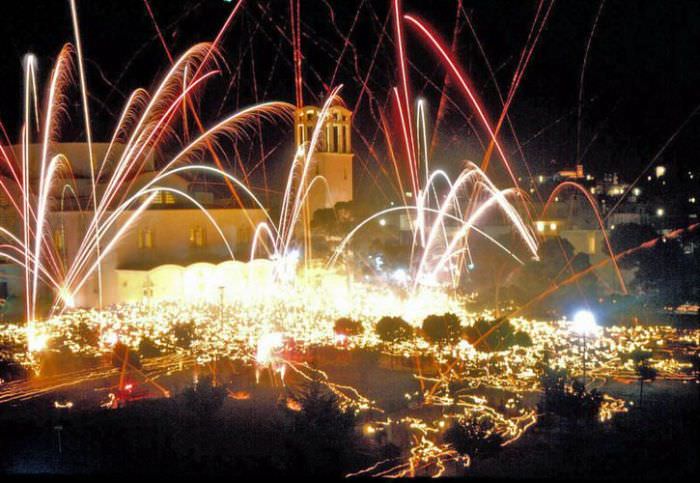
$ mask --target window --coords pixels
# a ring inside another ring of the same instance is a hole
[[[335,152],[341,152],[341,148],[339,144],[340,142],[340,136],[339,127],[337,126],[333,126],[332,131],[333,135],[332,142],[332,151]]]
[[[250,227],[246,226],[243,226],[238,229],[238,235],[237,242],[240,243],[245,243],[250,241],[252,237],[252,231]]]
[[[139,234],[138,245],[140,249],[149,249],[153,248],[153,236],[151,228],[139,229]]]
[[[63,251],[65,247],[65,234],[63,230],[64,229],[55,229],[54,232],[53,236],[54,244],[55,247],[58,252],[63,252]]]
[[[195,226],[190,229],[190,245],[193,247],[198,247],[198,248],[206,246],[206,231],[203,227],[199,226]]]
[[[175,197],[173,193],[169,191],[158,191],[155,196],[153,200],[153,204],[175,204]]]
[[[595,254],[596,252],[596,239],[594,235],[590,235],[588,239],[588,253],[591,254]]]

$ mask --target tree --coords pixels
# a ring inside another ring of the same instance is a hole
[[[121,369],[123,367],[125,355],[127,359],[127,364],[135,368],[141,369],[141,362],[138,354],[130,349],[127,345],[121,342],[117,342],[112,349],[111,360],[113,366]]]
[[[513,346],[532,346],[532,341],[528,334],[521,331],[517,331],[507,318],[500,318],[492,320],[479,319],[471,326],[466,328],[465,331],[468,341],[473,344],[485,334],[495,327],[496,327],[483,341],[475,346],[478,351],[488,352],[503,351]]]
[[[583,253],[575,253],[574,247],[568,240],[558,237],[553,237],[545,240],[541,243],[538,252],[539,260],[530,260],[521,268],[516,279],[514,290],[508,290],[518,296],[517,302],[524,303],[532,301],[555,284],[559,284],[570,278],[572,274],[580,272],[591,266],[589,256]],[[574,305],[579,305],[582,297],[589,300],[596,300],[600,291],[598,281],[594,273],[588,273],[573,283],[561,286],[553,293],[533,306],[540,313],[556,313],[567,312]]]
[[[620,263],[624,268],[635,269],[635,275],[630,285],[657,305],[670,305],[675,307],[693,299],[697,294],[697,273],[700,263],[699,254],[685,254],[683,248],[683,243],[689,243],[691,238],[697,243],[697,233],[678,238],[670,239],[660,236],[653,227],[647,225],[623,224],[616,227],[611,236],[612,249],[617,253],[632,248],[636,248],[656,238],[656,243],[646,245],[643,249],[621,259]]]
[[[298,411],[286,410],[291,422],[289,445],[294,458],[295,467],[301,469],[301,473],[320,476],[341,476],[358,445],[357,438],[354,430],[356,419],[353,411],[342,409],[337,396],[330,391],[319,380],[314,379],[292,396],[302,408]]]
[[[461,326],[459,318],[454,313],[445,313],[442,315],[430,315],[423,320],[422,329],[425,337],[432,342],[441,344],[448,343],[452,343],[458,340],[461,334]]]
[[[183,395],[186,407],[201,419],[205,419],[212,418],[222,406],[227,394],[226,388],[219,386],[214,386],[211,377],[204,377],[195,385],[190,387],[183,392]]]
[[[153,340],[147,337],[143,337],[139,343],[138,351],[141,357],[147,358],[156,357],[162,355],[161,349],[157,346]]]
[[[77,327],[76,337],[78,344],[82,346],[93,347],[97,347],[99,340],[99,332],[96,328],[90,327],[86,322],[80,322]]]
[[[447,429],[443,437],[444,441],[452,446],[456,451],[462,455],[467,455],[474,458],[486,458],[494,456],[501,450],[504,440],[502,436],[495,431],[495,426],[492,420],[487,417],[479,417],[475,415],[468,418],[462,418],[455,420],[451,426]]]
[[[589,392],[580,381],[572,381],[565,369],[555,369],[544,365],[540,379],[543,391],[542,397],[538,406],[541,412],[548,413],[576,422],[582,419],[592,421],[596,419],[599,413],[602,402],[602,394],[595,389]]]
[[[413,328],[403,318],[399,317],[384,316],[377,322],[375,329],[380,339],[386,342],[396,342],[409,339],[413,334]]]
[[[187,323],[179,323],[173,326],[172,331],[172,335],[175,340],[175,345],[180,348],[186,350],[190,348],[193,338],[194,340],[195,326],[194,321],[191,321]]]
[[[22,379],[27,377],[27,373],[26,369],[19,364],[12,360],[0,358],[0,381],[6,382],[18,379]]]
[[[336,334],[348,336],[361,335],[364,329],[360,321],[353,320],[347,317],[342,317],[337,319],[334,325],[334,331]]]
[[[361,381],[364,388],[367,389],[371,374],[372,371],[375,370],[378,365],[379,359],[379,352],[376,350],[365,348],[358,348],[352,351],[352,359],[357,368],[360,375]]]
[[[659,372],[650,364],[651,352],[645,351],[638,349],[631,353],[630,355],[635,365],[635,372],[636,372],[640,382],[640,387],[639,406],[642,407],[643,397],[643,390],[645,381],[653,382],[656,378]]]

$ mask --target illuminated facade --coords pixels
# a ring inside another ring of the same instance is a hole
[[[313,155],[310,176],[312,180],[316,175],[321,177],[326,181],[315,183],[309,194],[309,209],[312,214],[318,209],[334,207],[336,203],[351,201],[353,197],[353,157],[351,140],[352,112],[341,105],[335,105],[330,107],[327,119],[321,131],[316,150]],[[320,109],[314,106],[306,106],[297,110],[295,114],[295,142],[297,146],[310,142],[317,122]]]
[[[164,265],[185,267],[198,263],[220,263],[233,258],[247,260],[255,226],[265,219],[265,211],[259,208],[241,208],[232,206],[230,196],[224,197],[176,174],[158,183],[158,187],[171,189],[175,191],[159,191],[149,206],[130,227],[101,263],[102,281],[102,305],[108,305],[134,299],[134,294],[148,295],[150,282],[147,274],[155,268]],[[71,192],[64,189],[65,183],[56,183],[49,197],[50,206],[45,231],[50,240],[55,256],[63,266],[67,267],[77,254],[92,216],[90,205],[92,200],[89,159],[86,143],[65,143],[52,146],[53,151],[63,153],[72,165]],[[6,320],[21,315],[24,294],[23,268],[3,259],[0,263],[0,299],[6,300],[5,309]],[[74,296],[72,302],[79,307],[95,307],[99,305],[98,279],[96,272]],[[4,196],[0,200],[0,219],[4,228],[21,237],[21,224],[11,200]],[[154,170],[155,161],[152,156],[145,161],[146,172],[130,180],[123,192],[125,198],[151,181],[156,174]],[[113,146],[114,156],[105,156],[109,145],[101,143],[93,143],[94,159],[109,159],[104,169],[110,169],[125,147],[119,145]],[[35,161],[39,153],[37,145],[31,145],[30,150],[30,173],[35,173]],[[114,226],[118,229],[132,216],[133,211],[129,209],[120,214]],[[40,295],[40,306],[46,307],[54,295],[44,289]],[[175,192],[187,193],[206,209],[205,213]],[[96,184],[98,200],[106,187],[102,184]],[[13,198],[21,200],[20,193],[13,194]],[[178,292],[175,296],[186,296],[186,293]],[[8,182],[6,186],[17,186]]]

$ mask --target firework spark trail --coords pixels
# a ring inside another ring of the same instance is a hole
[[[534,346],[525,350],[526,356],[519,350],[493,354],[476,352],[465,340],[445,353],[444,348],[418,340],[383,349],[398,355],[420,353],[448,363],[453,357],[468,365],[461,371],[442,371],[436,381],[444,392],[425,395],[425,407],[445,408],[448,413],[437,419],[404,417],[391,423],[390,418],[370,421],[373,431],[382,431],[390,424],[404,426],[409,433],[410,441],[407,459],[379,462],[359,473],[377,475],[444,474],[457,455],[453,449],[440,441],[440,433],[451,421],[472,417],[488,419],[504,439],[503,446],[511,444],[523,435],[536,421],[535,409],[520,405],[519,392],[538,391],[537,375],[525,373],[537,365],[542,348],[553,344],[565,344],[552,363],[557,367],[569,366],[581,357],[571,340],[571,332],[566,323],[550,323],[513,319],[514,323],[532,335]],[[311,300],[320,301],[317,289],[310,288],[306,296],[279,290],[274,301],[266,296],[251,304],[248,294],[241,293],[242,305],[237,302],[225,308],[224,326],[211,322],[220,316],[214,306],[196,306],[189,308],[177,303],[160,305],[157,314],[153,307],[128,305],[109,311],[78,311],[37,326],[36,338],[56,331],[56,337],[71,327],[68,334],[81,323],[98,324],[103,335],[118,326],[124,344],[136,347],[143,336],[150,337],[165,347],[175,347],[169,328],[180,320],[197,320],[197,337],[190,357],[206,362],[215,350],[236,360],[249,360],[257,341],[272,329],[268,321],[286,318],[281,327],[300,349],[327,346],[333,339],[330,321],[340,315],[332,297],[321,297],[327,304],[316,308]],[[642,330],[617,327],[603,330],[596,338],[596,357],[591,362],[591,372],[602,378],[629,373],[630,369],[620,359],[619,355],[639,347],[647,347],[674,334],[671,329],[651,328]],[[284,362],[285,366],[305,380],[317,379],[338,397],[346,410],[381,409],[351,386],[331,382],[327,374],[293,360]],[[509,417],[501,410],[496,410],[484,397],[460,391],[450,395],[446,381],[463,382],[469,390],[482,385],[511,391],[515,394],[506,404],[506,408],[516,409]],[[387,309],[388,304],[369,299],[378,293],[379,287],[367,286],[358,299],[372,315],[361,316],[361,320],[372,320]],[[36,380],[42,395],[73,386],[70,380],[79,383],[84,376],[64,379]],[[11,383],[0,387],[0,403],[7,397],[34,397],[33,388]],[[626,408],[624,402],[606,396],[599,416],[603,421]],[[382,348],[380,340],[369,331],[364,335],[358,336],[349,347]],[[108,354],[112,345],[98,348],[78,346],[90,354]],[[500,358],[510,362],[493,373],[487,369]],[[151,363],[146,359],[144,374],[146,382],[160,375],[150,373]],[[441,302],[429,297],[429,310],[447,307]],[[174,360],[163,372],[178,371],[178,363]],[[301,312],[289,311],[289,303],[300,304]],[[671,372],[679,372],[679,365],[668,365]],[[25,331],[18,331],[18,335],[31,336]],[[349,307],[360,308],[353,300]],[[412,323],[419,324],[421,319],[419,315]],[[329,308],[334,315],[324,314]],[[282,304],[270,311],[278,301]],[[481,375],[473,371],[481,367]],[[693,337],[697,345],[697,332]]]
[[[582,193],[592,209],[598,223],[599,229],[602,234],[620,286],[623,293],[627,295],[628,291],[619,266],[614,255],[604,222],[597,205],[596,201],[586,188],[579,184],[569,181],[565,181],[556,186],[545,203],[543,208],[541,217],[544,217],[547,210],[556,197],[563,189],[572,188]],[[566,266],[570,266],[573,260],[566,260]]]
[[[128,98],[97,174],[94,169],[95,158],[91,157],[91,179],[97,184],[104,176],[104,168],[110,161],[114,147],[122,137],[127,136],[125,147],[106,183],[106,188],[99,200],[93,199],[93,212],[89,225],[76,254],[66,270],[56,263],[55,250],[45,230],[49,194],[59,166],[64,165],[70,172],[70,161],[60,153],[49,159],[49,150],[58,130],[58,115],[63,111],[64,89],[69,79],[70,58],[74,51],[68,46],[64,47],[53,70],[48,90],[47,105],[42,135],[38,193],[36,210],[29,202],[29,149],[32,99],[37,106],[34,56],[27,57],[25,73],[25,127],[22,133],[22,159],[21,180],[3,147],[2,158],[22,189],[22,206],[11,204],[21,213],[23,238],[9,237],[17,246],[5,246],[2,255],[24,267],[27,321],[35,319],[39,282],[47,281],[55,288],[64,310],[71,302],[74,295],[95,271],[99,274],[101,262],[136,218],[132,216],[102,250],[100,240],[116,220],[115,214],[122,213],[135,199],[124,200],[130,188],[123,189],[125,182],[129,187],[145,165],[145,152],[157,143],[181,102],[191,92],[217,71],[204,72],[186,84],[181,93],[170,87],[178,84],[194,61],[198,72],[212,51],[212,45],[202,44],[189,51],[176,62],[152,97],[139,88]],[[201,148],[200,144],[224,131],[230,134],[249,121],[270,114],[276,115],[287,107],[282,103],[266,103],[228,117],[211,128],[177,155],[166,167]],[[25,253],[21,260],[7,252],[18,248]],[[116,208],[112,208],[117,193],[121,193],[122,201]],[[154,196],[158,188],[153,188],[149,191],[141,190],[140,194]],[[8,195],[12,192],[3,180],[2,188]],[[70,185],[65,185],[62,191],[76,193]],[[140,214],[148,204],[143,202],[135,213]],[[96,261],[87,266],[93,253]],[[52,267],[53,275],[49,272],[45,263]],[[108,209],[112,210],[110,216],[105,219]],[[54,302],[51,313],[59,306]],[[3,229],[4,237],[10,233]],[[45,243],[48,249],[41,250]],[[33,249],[29,249],[33,238]]]
[[[562,282],[554,285],[540,294],[534,299],[528,302],[512,313],[513,316],[521,313],[535,303],[540,301],[553,293],[562,287],[578,280],[584,276],[606,265],[612,261],[616,262],[621,258],[631,255],[642,250],[652,248],[660,241],[666,239],[674,239],[685,233],[693,232],[699,228],[700,224],[692,224],[685,228],[681,228],[647,241],[636,247],[631,248],[604,259],[597,263],[583,270],[576,273]],[[483,335],[480,339],[484,339]]]
[[[437,146],[438,135],[438,131],[445,114],[447,104],[446,93],[449,87],[450,78],[448,74],[445,74],[443,80],[443,85],[440,93],[440,97],[433,127],[433,133],[431,137],[432,141],[430,146],[429,153],[432,156]],[[450,49],[453,55],[456,53],[458,45],[457,44],[459,35],[461,32],[460,16],[459,15],[463,7],[463,0],[458,0],[456,9],[455,22]]]
[[[74,0],[70,0],[71,14],[75,39],[78,69],[80,82],[80,90],[82,99],[83,119],[86,135],[90,168],[93,209],[96,214],[97,206],[97,199],[95,169],[95,162],[92,141],[92,137],[91,120],[89,112],[89,107],[87,99],[88,95],[81,42],[76,5]],[[102,276],[101,263],[97,265],[98,296],[98,306],[102,307]],[[100,241],[98,237],[96,241],[96,251],[98,258],[100,255]]]
[[[403,21],[401,0],[393,0],[392,5],[394,13],[394,20],[397,50],[396,51],[400,74],[400,90],[394,87],[401,125],[403,130],[406,144],[406,154],[413,188],[413,192],[417,194],[419,189],[419,183],[417,171],[419,168],[415,153],[416,144],[413,132],[412,115],[409,86],[407,69],[406,65],[407,61],[407,56],[404,45]]]
[[[604,266],[614,260],[616,261],[622,258],[635,253],[641,250],[652,248],[661,240],[666,239],[673,239],[678,237],[685,233],[693,232],[700,228],[700,224],[694,224],[685,228],[681,228],[673,231],[665,235],[647,241],[636,247],[631,248],[616,254],[612,257],[606,258],[595,264],[585,269],[574,274],[562,282],[553,284],[550,288],[546,290],[505,317],[499,322],[495,324],[476,339],[472,344],[475,347],[482,343],[496,330],[508,320],[520,314],[534,304],[539,302],[558,290],[562,287],[575,282],[584,276]],[[434,384],[428,393],[431,397],[439,387],[439,382]],[[448,370],[452,370],[460,361],[456,360],[448,365]]]
[[[438,215],[442,213],[442,217],[461,223],[483,236],[488,240],[503,250],[521,264],[523,263],[516,255],[492,237],[474,225],[470,225],[463,219],[448,213],[444,213],[439,210],[426,207],[419,208],[415,206],[406,205],[389,208],[376,213],[361,222],[353,228],[339,244],[336,250],[327,263],[328,268],[333,268],[333,267],[343,252],[345,248],[356,234],[371,221],[391,213],[400,212],[404,212],[412,210],[420,210]]]
[[[428,41],[453,74],[476,112],[481,121],[483,126],[487,131],[495,147],[498,152],[509,175],[515,186],[520,186],[509,164],[508,159],[496,137],[495,133],[472,89],[469,86],[463,73],[435,35],[426,27],[424,22],[411,15],[404,15],[403,18],[408,21],[409,25],[414,26]]]
[[[509,109],[511,105],[534,51],[554,4],[554,0],[550,2],[549,6],[544,13],[538,27],[537,27],[540,14],[543,4],[543,0],[539,4],[526,42],[526,46],[523,49],[511,83],[507,99],[503,104],[503,108],[500,116],[494,131],[495,136],[490,142],[482,163],[482,169],[486,171],[493,151],[495,138],[498,136],[504,120],[507,120],[510,126],[512,134],[518,150],[521,153],[522,161],[532,182],[533,176],[526,160],[515,131],[508,115]],[[537,192],[538,197],[541,198],[538,190]],[[499,95],[502,101],[502,97],[499,91]],[[528,49],[528,42],[530,45]]]
[[[618,208],[652,165],[656,162],[669,146],[690,122],[699,111],[700,113],[700,104],[698,104],[691,112],[688,117],[684,119],[680,125],[660,148],[645,167],[641,170],[639,175],[635,179],[626,189],[616,202],[607,212],[604,217],[605,221]]]
[[[302,56],[301,49],[300,12],[300,0],[289,0],[289,6],[292,44],[293,50],[294,76],[295,82],[295,96],[297,109],[303,106]]]
[[[490,135],[491,139],[482,164],[482,169],[486,169],[492,151],[494,147],[498,150],[516,188],[518,183],[502,150],[497,140],[497,136],[503,122],[507,115],[508,109],[513,99],[538,40],[551,11],[554,2],[550,3],[537,28],[539,15],[542,7],[542,2],[540,2],[528,39],[528,44],[531,40],[531,47],[523,49],[520,60],[515,72],[509,93],[496,126],[493,131],[481,110],[479,104],[466,83],[464,75],[434,35],[423,25],[417,20],[408,15],[403,17],[414,24],[429,40],[458,79],[465,92],[480,116],[483,123]],[[624,282],[618,268],[617,273],[623,292],[627,292]],[[475,203],[478,196],[478,190],[475,190],[469,204]],[[532,216],[525,203],[523,204],[528,217],[532,222]],[[604,227],[601,223],[601,228],[604,232]],[[603,234],[607,240],[607,234]]]
[[[582,163],[581,144],[582,116],[585,72],[588,62],[590,49],[598,24],[602,12],[605,4],[605,0],[602,0],[595,16],[591,31],[586,43],[579,81],[577,113],[577,133],[576,156],[576,164]]]

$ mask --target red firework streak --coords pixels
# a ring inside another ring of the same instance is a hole
[[[601,231],[612,262],[614,267],[617,279],[624,294],[628,294],[628,291],[612,249],[605,227],[604,221],[599,211],[595,200],[585,187],[577,183],[570,181],[564,181],[555,187],[544,205],[542,213],[543,218],[547,210],[559,192],[566,188],[572,188],[582,193],[591,206]],[[568,259],[565,269],[571,264]]]
[[[290,19],[292,36],[293,58],[295,73],[295,92],[297,109],[303,107],[303,92],[302,69],[301,38],[300,40],[300,0],[290,0]]]
[[[406,55],[404,43],[401,0],[393,0],[393,8],[397,50],[400,78],[400,89],[394,88],[394,93],[399,115],[402,132],[404,139],[407,159],[414,195],[418,193],[419,187],[417,171],[418,170],[417,161],[415,150],[416,145],[413,131],[412,114],[407,70],[406,63]]]
[[[677,229],[665,235],[654,238],[643,243],[636,247],[631,248],[603,260],[581,271],[574,274],[559,284],[555,284],[530,301],[511,313],[500,322],[496,324],[478,338],[472,345],[476,346],[481,343],[508,319],[518,315],[534,304],[544,299],[564,286],[577,281],[584,276],[602,267],[611,261],[616,261],[622,258],[642,250],[652,248],[661,241],[676,238],[685,233],[690,233],[695,231],[700,227],[700,223],[696,223],[684,228]],[[440,384],[436,383],[430,391],[431,396]],[[448,368],[448,372],[457,364],[458,360],[455,360]]]
[[[223,36],[243,4],[245,0],[239,0],[234,7],[221,28],[191,79],[190,84],[197,81],[203,68],[207,63],[209,59],[216,50]],[[154,24],[159,37],[170,61],[172,63],[173,59],[153,15],[147,0],[144,0],[150,16]],[[205,132],[204,127],[197,113],[193,106],[190,97],[186,96],[185,100],[191,111],[196,124],[201,133]],[[205,143],[207,148],[219,169],[225,171],[223,164],[214,149],[210,141],[206,138]],[[225,178],[226,185],[233,196],[242,208],[244,205],[231,181],[227,178]],[[239,166],[246,180],[248,176],[244,166],[241,163]],[[242,212],[248,217],[246,209]],[[252,223],[252,219],[248,218],[248,222]],[[174,116],[174,111],[170,116]]]

